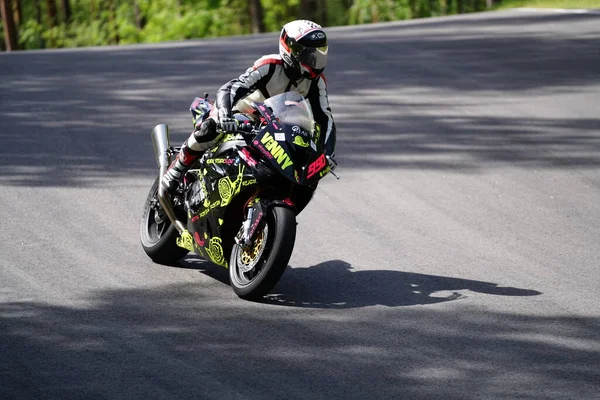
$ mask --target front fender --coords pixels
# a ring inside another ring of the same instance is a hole
[[[284,207],[293,211],[296,216],[299,213],[292,200],[288,198],[280,199],[256,198],[250,206],[252,209],[252,218],[250,221],[250,228],[248,237],[251,242],[254,241],[256,232],[261,231],[258,228],[263,226],[265,222],[265,218],[273,207]]]

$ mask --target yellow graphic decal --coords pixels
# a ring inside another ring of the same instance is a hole
[[[305,140],[302,136],[299,135],[294,138],[294,144],[295,144],[302,147],[308,147],[310,144],[310,142]]]
[[[216,264],[227,267],[227,263],[225,262],[223,254],[222,241],[219,237],[214,237],[210,239],[209,244],[205,249],[208,255],[212,261]]]
[[[227,177],[220,180],[218,186],[220,196],[223,202],[223,203],[227,204],[232,196],[233,194],[233,186],[229,178]]]
[[[180,237],[176,239],[176,242],[178,246],[188,250],[189,251],[193,251],[193,238],[191,234],[186,230],[182,232]]]
[[[226,134],[221,141],[222,143],[225,142],[229,141],[236,140],[238,135],[236,134]]]
[[[231,165],[235,163],[236,162],[234,159],[218,158],[211,158],[206,160],[206,164],[224,164]]]
[[[314,139],[316,143],[319,143],[320,140],[321,128],[319,124],[315,122],[315,128]]]
[[[218,185],[219,194],[221,198],[220,205],[223,207],[229,204],[233,197],[239,193],[242,187],[241,182],[242,184],[244,166],[240,165],[238,171],[238,176],[236,180],[232,181],[230,177],[225,177],[220,179]]]
[[[261,143],[264,144],[265,148],[271,153],[283,170],[292,165],[293,163],[288,155],[285,151],[273,137],[270,133],[266,132],[261,141]]]

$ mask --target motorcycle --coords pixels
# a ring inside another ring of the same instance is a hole
[[[259,299],[270,291],[279,280],[286,268],[293,251],[296,235],[296,216],[308,205],[321,179],[333,170],[336,161],[326,156],[319,125],[315,123],[309,102],[298,92],[287,92],[260,102],[251,102],[249,112],[235,115],[239,128],[236,132],[225,135],[221,143],[205,153],[186,173],[176,192],[171,195],[160,185],[160,180],[181,148],[171,147],[168,128],[165,124],[156,125],[151,134],[155,155],[159,168],[159,175],[153,183],[145,203],[140,232],[142,248],[155,263],[174,264],[190,252],[228,269],[232,288],[239,297],[250,300]],[[205,98],[196,98],[190,107],[195,121],[214,115],[214,105],[205,94]]]

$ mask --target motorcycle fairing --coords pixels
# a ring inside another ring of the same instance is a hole
[[[294,132],[293,126],[269,123],[258,133],[250,145],[266,157],[272,167],[277,170],[289,180],[295,183],[308,186],[317,183],[330,169],[326,160],[323,146],[307,140],[300,131]]]
[[[191,246],[196,253],[209,259],[217,265],[228,267],[228,260],[223,256],[228,253],[233,243],[233,237],[235,233],[224,238],[223,234],[225,229],[224,223],[229,205],[245,189],[252,190],[257,184],[257,174],[239,157],[238,148],[234,146],[226,152],[218,151],[218,157],[213,156],[205,160],[201,168],[193,171],[196,175],[196,179],[205,195],[203,202],[197,209],[189,210],[187,228],[193,240]],[[181,245],[189,245],[191,241],[187,238]]]
[[[281,191],[281,181],[276,181],[266,193],[262,200],[255,199],[252,207],[256,208],[251,223],[251,238],[265,222],[264,216],[269,208],[277,204],[292,208],[298,213],[308,204],[318,181],[329,171],[326,160],[323,146],[318,137],[298,126],[284,123],[274,116],[270,108],[261,103],[252,103],[263,117],[264,126],[249,144],[242,135],[232,134],[225,135],[220,144],[211,150],[198,169],[193,172],[205,196],[198,208],[188,210],[187,231],[182,234],[178,244],[182,247],[189,249],[219,265],[228,268],[228,260],[223,256],[230,253],[234,243],[234,238],[239,231],[239,221],[244,219],[248,200],[256,197],[256,190],[260,187],[264,190],[263,184],[277,171],[292,183],[297,184],[293,192]],[[212,109],[212,104],[198,97],[193,104],[198,112],[198,117],[206,118]],[[197,187],[190,197],[199,193]],[[230,218],[235,214],[239,218]]]

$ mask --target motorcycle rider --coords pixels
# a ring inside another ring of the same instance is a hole
[[[214,118],[208,118],[203,121],[198,120],[198,124],[187,140],[183,144],[180,152],[161,180],[161,185],[170,193],[174,193],[183,177],[193,162],[207,150],[214,147],[223,137],[225,133],[234,132],[239,124],[232,114],[248,110],[248,105],[255,101],[261,102],[270,97],[289,91],[299,92],[310,102],[314,117],[321,136],[325,134],[325,150],[329,160],[335,167],[334,156],[336,137],[336,129],[329,104],[325,79],[322,73],[327,63],[328,45],[327,37],[321,26],[309,20],[295,20],[283,26],[279,41],[279,54],[266,55],[257,60],[254,65],[238,78],[230,81],[219,89],[215,104],[221,129],[217,130],[217,124]]]

